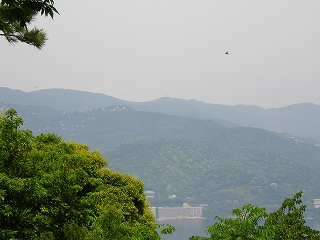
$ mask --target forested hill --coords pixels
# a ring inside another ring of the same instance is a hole
[[[18,110],[18,114],[22,116],[25,123],[24,127],[33,130],[35,134],[46,132],[56,133],[66,139],[89,144],[92,149],[100,149],[103,155],[106,156],[110,167],[118,171],[132,174],[144,181],[146,190],[156,191],[156,197],[150,201],[156,205],[179,205],[186,200],[191,204],[208,204],[207,214],[215,214],[224,210],[229,213],[230,209],[250,202],[274,208],[276,204],[280,204],[284,197],[289,196],[302,189],[305,191],[305,197],[310,210],[314,210],[312,214],[316,214],[312,204],[313,198],[319,198],[320,170],[320,148],[303,142],[298,138],[285,139],[269,131],[250,127],[225,127],[212,120],[180,117],[151,112],[137,111],[124,105],[74,112],[61,112],[45,107],[30,105],[9,104],[1,102],[2,110],[12,107]],[[177,195],[174,199],[167,198],[171,195]]]
[[[260,147],[234,145],[230,146],[216,144],[208,142],[160,139],[152,141],[138,141],[124,144],[114,150],[103,153],[109,159],[109,167],[117,171],[133,174],[144,182],[146,190],[155,191],[155,197],[149,199],[153,206],[165,205],[178,206],[187,201],[190,205],[207,204],[206,215],[211,216],[228,214],[231,209],[250,203],[265,207],[270,211],[278,208],[281,200],[299,191],[304,190],[304,197],[309,217],[320,217],[320,212],[313,207],[313,199],[319,197],[320,170],[319,165],[319,152],[308,159],[308,164],[299,158],[289,158],[284,155],[270,151]]]
[[[177,117],[153,112],[137,111],[124,105],[120,105],[104,108],[73,112],[62,112],[39,106],[10,104],[2,103],[3,109],[11,107],[17,109],[19,114],[24,118],[24,128],[32,129],[35,134],[46,132],[53,132],[63,137],[67,140],[74,140],[86,143],[93,148],[97,148],[104,151],[114,148],[124,143],[136,140],[179,139],[207,142],[228,146],[234,145],[243,146],[251,146],[263,148],[275,152],[280,152],[288,157],[296,157],[300,155],[310,154],[317,148],[299,141],[299,138],[282,139],[271,132],[256,128],[246,127],[225,127],[211,120]]]
[[[228,126],[237,125],[250,127],[254,127],[286,133],[306,138],[312,138],[320,142],[320,130],[319,126],[320,118],[320,106],[310,103],[303,103],[275,109],[265,109],[255,106],[240,105],[234,106],[229,106],[206,103],[194,100],[185,100],[166,97],[147,102],[130,102],[115,98],[102,94],[63,89],[50,89],[34,91],[28,93],[18,90],[0,87],[0,100],[9,103],[37,105],[46,106],[56,110],[65,112],[84,111],[90,109],[96,109],[123,104],[136,110],[162,113],[168,115],[201,119],[212,119],[220,123]]]

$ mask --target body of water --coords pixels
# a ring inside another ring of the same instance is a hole
[[[205,232],[207,228],[207,226],[212,225],[215,223],[215,219],[173,219],[169,220],[164,220],[158,221],[159,223],[164,224],[168,224],[173,225],[176,229],[176,230],[173,234],[165,236],[164,234],[163,238],[165,240],[187,240],[192,236],[194,235],[208,237]],[[308,219],[307,220],[307,225],[314,229],[320,230],[320,220]]]

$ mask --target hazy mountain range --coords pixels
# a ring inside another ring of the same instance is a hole
[[[290,197],[299,190],[303,190],[311,217],[320,217],[320,212],[313,208],[312,202],[314,198],[319,198],[320,172],[320,148],[317,143],[319,138],[320,106],[308,103],[294,105],[277,109],[265,109],[253,106],[226,106],[209,104],[192,100],[165,98],[143,103],[127,102],[101,94],[96,94],[78,91],[57,89],[35,91],[30,93],[0,87],[0,107],[2,111],[11,107],[17,109],[18,113],[24,120],[24,128],[30,129],[36,134],[44,132],[56,133],[65,139],[86,143],[93,149],[99,149],[108,162],[108,166],[117,171],[133,174],[144,182],[146,190],[156,191],[156,197],[149,201],[154,205],[180,205],[187,200],[191,204],[208,204],[206,214],[213,215],[225,212],[229,213],[231,208],[238,207],[249,202],[273,209],[286,197]],[[264,129],[276,130],[284,133],[269,131]],[[168,198],[168,196],[178,196],[175,198]]]
[[[319,142],[320,140],[320,106],[310,103],[306,103],[296,104],[281,108],[264,109],[260,107],[244,105],[230,106],[210,104],[194,100],[185,100],[166,97],[147,102],[130,102],[122,100],[102,94],[72,90],[60,89],[51,89],[35,91],[27,93],[23,91],[0,87],[0,100],[9,103],[37,105],[46,106],[59,111],[70,112],[101,108],[117,105],[124,105],[139,111],[157,112],[169,115],[202,119],[211,119],[223,125],[231,126],[235,125],[253,127],[282,132],[305,138],[311,138]]]

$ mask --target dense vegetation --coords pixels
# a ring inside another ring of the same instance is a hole
[[[14,110],[10,108],[0,120],[0,239],[135,239],[160,239],[156,229],[159,225],[154,222],[154,217],[146,200],[142,182],[129,175],[118,173],[106,168],[102,169],[106,164],[106,160],[96,151],[90,152],[88,146],[72,142],[66,142],[54,134],[41,134],[35,137],[30,130],[18,130],[23,123]],[[170,232],[170,228],[164,229],[164,233]]]
[[[116,106],[108,108],[69,113],[63,113],[43,107],[29,105],[21,106],[21,115],[25,116],[25,125],[36,133],[45,132],[54,132],[68,140],[73,139],[79,142],[87,142],[91,148],[101,149],[103,156],[108,157],[109,167],[120,172],[132,174],[145,183],[146,190],[152,190],[156,192],[156,198],[150,200],[153,206],[169,205],[180,206],[185,200],[192,204],[209,204],[206,208],[206,215],[211,217],[217,214],[228,214],[233,207],[238,207],[249,203],[262,205],[273,211],[282,199],[302,189],[306,191],[304,197],[309,208],[307,213],[309,217],[320,217],[312,203],[314,198],[319,198],[318,192],[320,164],[320,148],[301,142],[297,139],[284,139],[270,132],[256,128],[234,127],[224,127],[213,121],[170,116],[162,114],[136,111],[125,106]],[[169,195],[178,195],[176,199],[168,199]]]
[[[319,168],[319,155],[316,161],[313,155],[308,161],[297,158],[284,156],[262,148],[245,145],[241,146],[228,146],[214,143],[180,140],[168,140],[162,139],[154,141],[138,141],[122,145],[115,150],[104,153],[110,160],[110,167],[118,171],[131,173],[145,183],[145,188],[156,192],[156,197],[150,200],[151,204],[156,206],[163,205],[179,205],[186,201],[192,204],[208,204],[205,215],[212,217],[217,214],[228,214],[229,210],[249,203],[266,206],[270,211],[277,209],[279,202],[287,196],[291,195],[304,188],[306,201],[310,211],[314,211],[312,204],[313,198],[318,198],[318,185],[320,181]],[[176,199],[168,199],[169,195],[177,195]],[[316,212],[312,213],[309,212],[310,216],[319,217]]]
[[[320,231],[312,229],[305,225],[304,213],[306,206],[302,204],[301,195],[302,197],[302,191],[296,193],[293,198],[286,198],[278,210],[268,214],[265,209],[249,204],[239,209],[233,209],[232,213],[236,217],[232,218],[224,218],[217,216],[218,222],[211,226],[207,226],[207,234],[211,236],[209,238],[196,236],[191,237],[190,240],[203,240],[207,239],[218,240],[227,240],[225,239],[234,240],[281,240],[316,240],[320,239]]]

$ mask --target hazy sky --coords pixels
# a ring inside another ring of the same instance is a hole
[[[42,51],[21,43],[12,46],[0,37],[0,86],[29,91],[50,88],[67,88],[107,94],[124,100],[135,101],[147,101],[166,96],[185,99],[194,99],[210,103],[230,105],[244,104],[261,106],[266,108],[279,107],[302,102],[311,102],[320,105],[320,0],[163,0],[56,0],[55,6],[61,12],[53,19],[39,17],[35,23],[38,27],[44,28],[50,38]],[[230,55],[224,55],[227,50]]]

